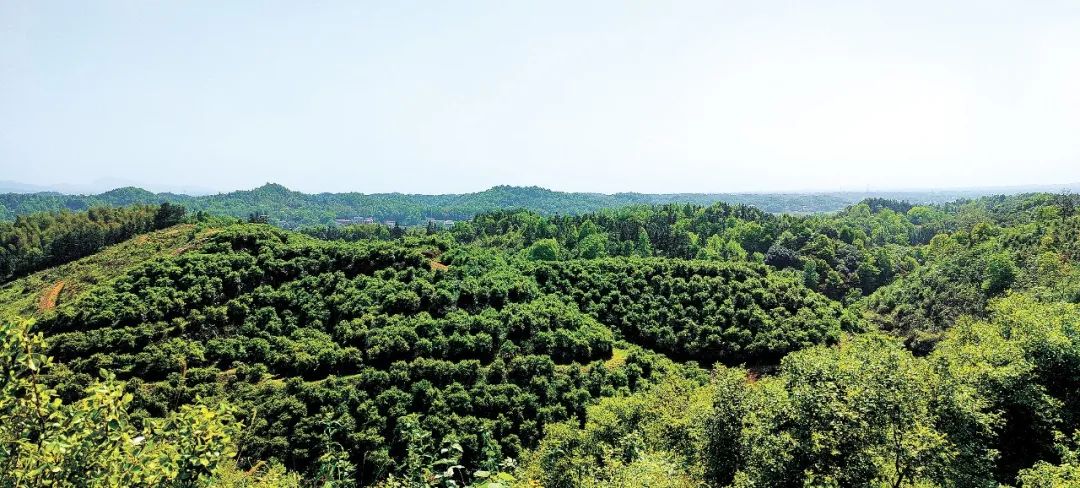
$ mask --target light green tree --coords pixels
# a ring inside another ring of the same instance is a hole
[[[578,245],[578,252],[580,257],[587,259],[592,259],[607,256],[607,251],[608,239],[606,234],[598,233],[591,233],[582,238]]]
[[[526,255],[530,260],[537,261],[555,261],[559,259],[561,254],[561,250],[557,240],[550,239],[540,239],[526,249]]]

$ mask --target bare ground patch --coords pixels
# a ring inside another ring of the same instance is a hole
[[[40,311],[46,311],[54,309],[57,303],[59,296],[65,285],[65,281],[59,280],[46,291],[41,297],[39,304]]]

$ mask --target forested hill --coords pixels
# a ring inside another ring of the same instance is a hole
[[[391,220],[404,224],[424,223],[427,219],[464,221],[487,210],[526,209],[545,215],[573,215],[636,204],[684,203],[706,205],[717,202],[752,205],[767,212],[804,214],[836,211],[870,197],[888,198],[916,203],[941,203],[961,198],[972,198],[989,194],[993,190],[966,190],[898,192],[766,193],[691,193],[669,194],[620,193],[615,194],[558,192],[537,187],[498,186],[476,193],[429,195],[392,193],[378,194],[348,193],[326,193],[310,194],[293,191],[281,185],[269,183],[258,188],[214,195],[194,196],[171,193],[154,193],[135,187],[120,188],[96,195],[72,195],[57,193],[10,193],[0,195],[0,220],[13,220],[16,216],[45,211],[83,210],[96,206],[122,206],[168,202],[183,205],[191,212],[204,211],[218,215],[229,215],[243,218],[253,214],[266,215],[271,223],[287,228],[334,223],[335,219],[356,219],[371,218],[377,221]]]

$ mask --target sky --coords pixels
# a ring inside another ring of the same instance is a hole
[[[340,2],[98,1],[0,0],[0,179],[48,186],[137,184],[153,190],[235,190],[276,182],[300,191],[455,193],[481,190],[498,184],[535,185],[565,191],[716,192],[910,189],[1080,182],[1080,1],[641,1]]]

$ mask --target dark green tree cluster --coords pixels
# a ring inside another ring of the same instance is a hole
[[[111,374],[89,386],[83,397],[74,402],[64,403],[56,391],[43,383],[54,367],[52,358],[43,353],[44,340],[41,334],[28,334],[28,324],[2,323],[0,329],[0,404],[0,487],[40,486],[61,487],[107,486],[158,487],[220,486],[225,487],[299,487],[300,479],[284,472],[280,465],[268,466],[262,463],[253,470],[240,471],[231,457],[236,455],[235,438],[242,426],[236,422],[233,406],[218,400],[213,406],[200,401],[193,405],[184,405],[160,419],[148,419],[137,426],[132,422],[130,407],[133,398]]]
[[[357,241],[374,240],[391,240],[393,237],[391,232],[391,228],[383,224],[352,224],[343,226],[331,225],[302,227],[297,231],[316,238],[326,240],[340,240],[353,242]]]
[[[839,305],[808,289],[795,277],[776,274],[764,266],[750,263],[688,261],[656,258],[604,259],[542,263],[533,270],[543,291],[571,297],[586,312],[618,331],[631,342],[681,360],[693,360],[706,364],[721,362],[728,364],[772,364],[789,352],[812,345],[832,343],[839,339],[842,331],[856,329],[857,319],[845,313]]]

